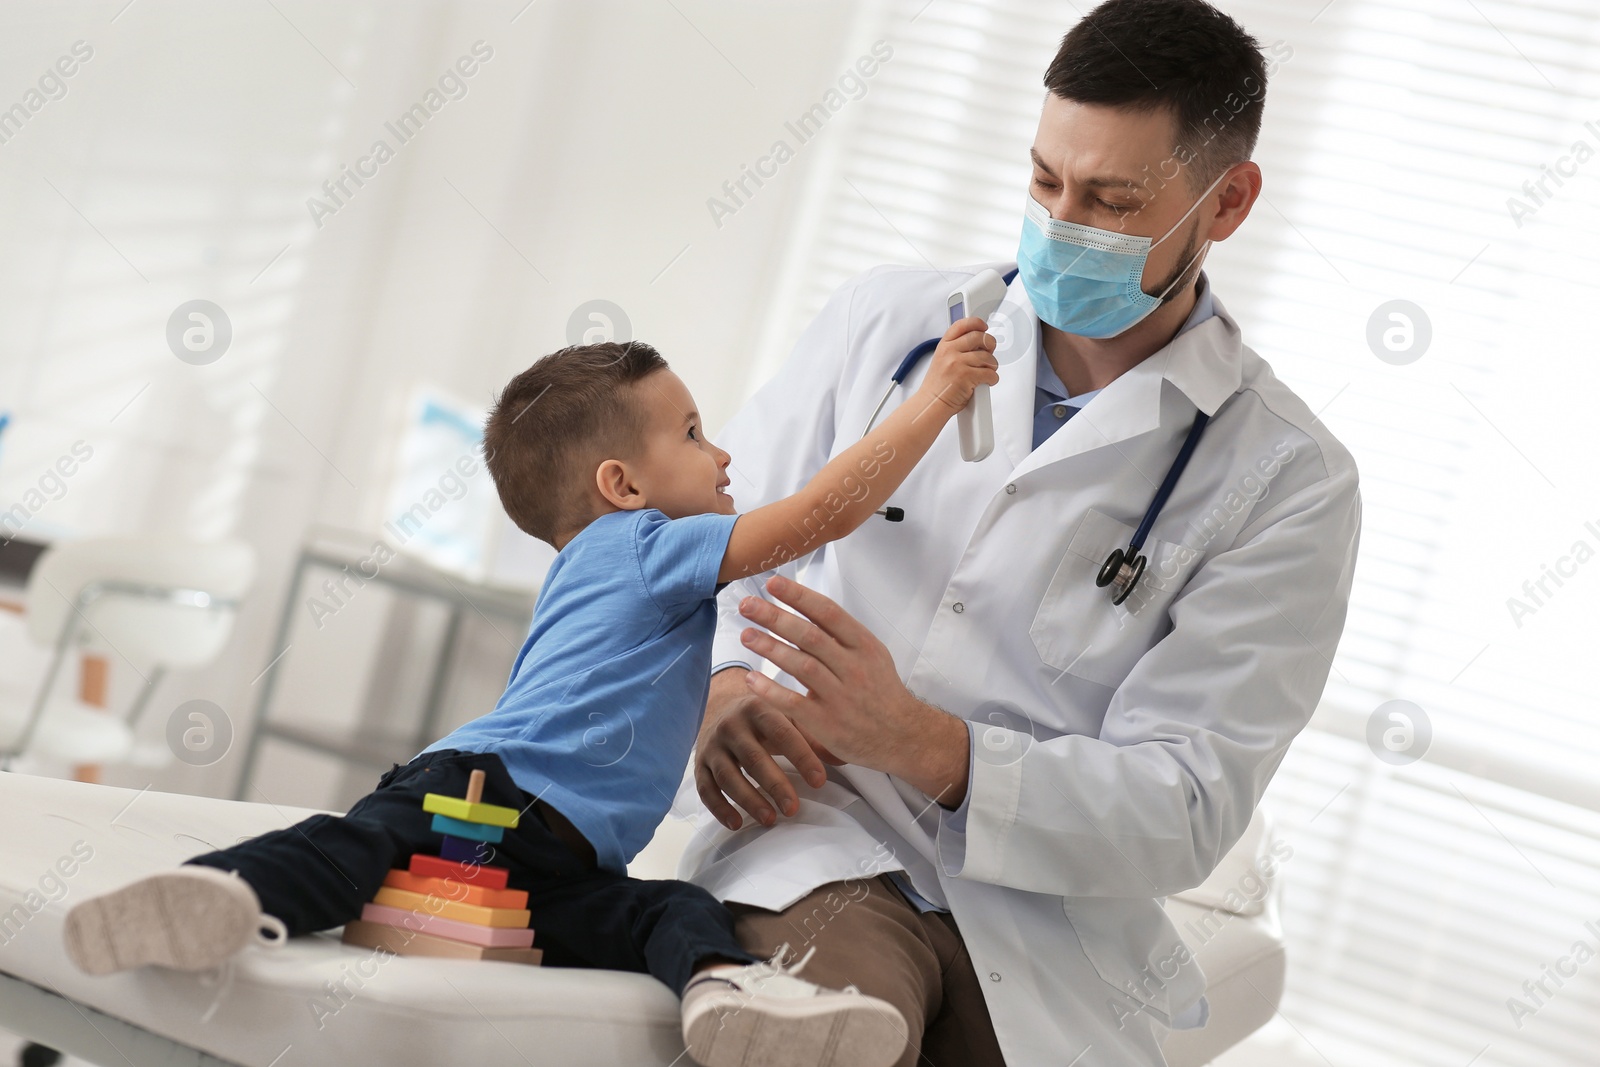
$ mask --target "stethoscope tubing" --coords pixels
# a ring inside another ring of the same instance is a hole
[[[1203,411],[1197,411],[1193,423],[1181,448],[1146,512],[1130,543],[1130,547],[1134,553],[1141,551],[1144,543],[1161,511],[1165,506],[1181,475],[1188,464],[1210,417]]]
[[[865,437],[875,423],[894,391],[904,380],[921,360],[934,351],[941,338],[936,337],[921,342],[912,348],[902,360],[892,376],[889,384],[880,400],[873,410],[860,436]]]

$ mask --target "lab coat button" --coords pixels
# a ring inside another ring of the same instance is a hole
[[[1001,975],[997,972],[990,972],[989,977],[992,982],[997,982],[1001,981]]]
[[[952,605],[952,610],[957,614],[964,612],[964,604],[960,602],[957,602]]]
[[[1014,483],[1005,485],[1005,492],[1009,495],[1014,495],[1017,491],[1017,486]]]

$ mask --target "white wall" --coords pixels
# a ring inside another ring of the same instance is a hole
[[[29,523],[23,536],[246,537],[261,553],[262,571],[234,642],[215,668],[168,682],[150,708],[147,734],[156,738],[169,710],[190,696],[213,699],[244,727],[290,564],[305,531],[314,523],[377,530],[402,406],[414,383],[426,381],[480,405],[517,370],[564,343],[569,313],[586,299],[606,298],[626,309],[636,337],[657,345],[691,385],[712,427],[721,424],[743,393],[786,222],[810,161],[803,152],[719,228],[705,202],[783,134],[783,122],[812,104],[843,68],[853,14],[847,2],[592,2],[253,4],[111,0],[90,4],[13,3],[0,10],[0,109],[16,101],[79,40],[94,53],[0,148],[0,404],[14,421],[0,442],[0,509],[10,508],[75,440],[89,443],[95,455]],[[216,301],[233,322],[232,347],[208,367],[180,363],[164,342],[168,315],[194,297]],[[494,53],[407,144],[384,128],[480,40]],[[382,136],[396,152],[337,212],[314,223],[306,201]],[[240,744],[217,766],[157,773],[156,787],[226,793],[239,766]],[[116,664],[118,695],[131,696],[132,673]],[[152,774],[127,770],[113,779],[143,786]],[[334,677],[319,692],[346,703]]]

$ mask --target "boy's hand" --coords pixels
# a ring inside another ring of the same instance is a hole
[[[775,825],[780,813],[790,817],[798,813],[798,794],[775,756],[783,755],[813,789],[820,787],[827,778],[824,764],[843,765],[841,761],[767,700],[752,693],[743,678],[749,671],[731,667],[712,676],[707,705],[696,746],[693,764],[698,794],[709,811],[730,830],[738,830],[744,821],[732,805],[736,804],[763,826]]]
[[[996,348],[996,339],[985,331],[984,320],[968,316],[952,324],[936,347],[929,371],[917,392],[928,410],[937,417],[947,419],[966,407],[978,385],[995,385],[999,381],[997,361],[993,354]]]

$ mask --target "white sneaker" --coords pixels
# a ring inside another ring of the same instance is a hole
[[[150,964],[191,971],[210,970],[252,941],[267,945],[281,944],[288,934],[281,920],[262,913],[255,891],[237,875],[202,866],[186,866],[139,880],[111,893],[82,902],[70,910],[65,921],[64,937],[68,954],[80,970],[93,975],[105,975]]]
[[[785,967],[781,961],[790,948],[786,943],[766,962],[709,969],[693,978],[685,989],[682,1002],[682,1029],[688,1052],[702,1067],[890,1067],[904,1054],[908,1029],[901,1013],[889,1002],[860,994],[854,987],[834,992],[794,976],[816,952],[815,945],[798,961]]]

